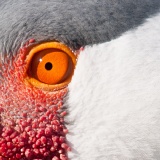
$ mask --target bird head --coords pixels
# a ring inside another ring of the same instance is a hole
[[[158,34],[160,33],[158,21],[160,21],[159,11],[160,5],[160,0],[135,1],[129,0],[120,1],[92,0],[80,1],[64,0],[49,0],[45,1],[37,0],[32,1],[20,0],[1,0],[0,5],[0,160],[75,160],[138,159],[158,159],[160,146],[159,143],[159,120],[158,116],[159,110],[159,73],[160,51]]]

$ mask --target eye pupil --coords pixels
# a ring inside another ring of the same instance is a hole
[[[49,69],[50,71],[53,67],[51,62],[47,62],[45,65],[45,69],[49,71]]]

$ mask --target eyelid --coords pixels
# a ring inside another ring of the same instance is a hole
[[[28,56],[26,58],[27,67],[26,70],[26,75],[25,82],[27,82],[36,87],[36,88],[40,88],[40,89],[52,91],[53,90],[58,90],[64,88],[68,85],[71,80],[73,74],[77,59],[76,55],[66,46],[64,44],[57,42],[45,42],[32,47],[28,52]],[[47,49],[56,49],[61,50],[61,51],[66,53],[71,59],[73,64],[73,69],[72,73],[64,82],[57,84],[51,85],[53,84],[46,84],[41,82],[33,77],[29,75],[28,75],[27,71],[29,70],[30,64],[34,55],[39,52]]]

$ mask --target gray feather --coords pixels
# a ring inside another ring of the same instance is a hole
[[[35,38],[37,42],[49,40],[57,40],[64,43],[70,47],[74,50],[78,49],[82,46],[109,41],[119,36],[124,32],[128,30],[132,29],[141,24],[146,18],[159,11],[160,5],[160,0],[92,0],[75,0],[77,1],[69,0],[16,0],[1,0],[0,5],[0,46],[1,54],[4,55],[4,53],[11,54],[15,54],[20,47],[22,43],[26,42],[29,38]]]

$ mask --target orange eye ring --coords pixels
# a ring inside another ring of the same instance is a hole
[[[26,59],[27,65],[27,69],[25,81],[38,88],[40,88],[46,90],[58,90],[63,88],[66,87],[71,80],[74,70],[76,63],[76,58],[77,58],[74,54],[68,47],[61,43],[57,42],[48,42],[40,44],[39,44],[30,49],[28,55]]]

